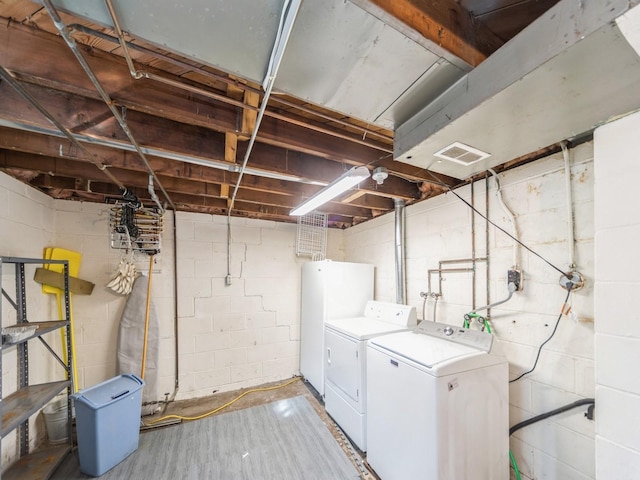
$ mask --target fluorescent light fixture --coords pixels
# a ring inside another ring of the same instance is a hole
[[[331,200],[340,194],[348,190],[370,176],[369,170],[365,166],[353,167],[338,178],[297,207],[291,210],[290,216],[301,216],[314,210],[318,207]]]

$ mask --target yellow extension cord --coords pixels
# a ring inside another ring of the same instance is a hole
[[[302,377],[296,377],[291,380],[283,384],[270,387],[253,388],[244,392],[225,404],[215,409],[197,416],[183,416],[172,414],[148,421],[145,425],[151,425],[170,419],[174,419],[188,421],[192,421],[201,419],[214,414],[228,407],[248,394],[258,392],[270,391],[285,387],[300,379]]]

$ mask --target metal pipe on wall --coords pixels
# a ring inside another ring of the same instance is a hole
[[[476,308],[476,271],[475,267],[476,249],[476,244],[475,213],[472,207],[471,214],[471,247],[472,251],[471,256],[473,260],[472,285],[472,308]],[[472,181],[470,185],[471,195],[471,204],[473,208],[475,205],[475,190],[474,188],[475,182]]]
[[[576,269],[575,250],[574,215],[573,208],[573,198],[571,180],[571,168],[569,152],[566,141],[560,142],[563,155],[566,200],[567,204],[567,212],[568,216],[567,221],[567,233],[569,252],[569,269]]]
[[[403,199],[395,199],[395,254],[396,276],[396,303],[401,304],[406,304],[405,273],[405,249],[404,226],[404,219],[405,203]]]
[[[489,175],[485,173],[485,247],[486,269],[486,303],[489,304],[490,302],[490,255],[489,248],[490,250],[489,235]],[[491,309],[489,307],[487,310],[487,317],[490,317],[491,313]]]
[[[228,202],[227,219],[227,274],[225,278],[225,285],[230,286],[232,282],[231,267],[231,213],[233,209],[238,190],[241,182],[259,130],[274,84],[283,56],[284,52],[292,31],[295,20],[301,4],[301,0],[285,0],[276,39],[272,51],[263,85],[265,92],[245,154],[233,192]]]
[[[134,137],[126,122],[125,118],[121,115],[110,96],[106,91],[84,57],[73,37],[71,37],[67,28],[56,9],[50,0],[43,0],[43,5],[47,11],[58,31],[67,44],[89,78],[125,134],[143,162],[149,173],[154,179],[155,183],[160,189],[168,202],[175,211],[176,207],[151,167],[144,153]]]
[[[22,86],[9,70],[0,65],[0,79],[4,79],[8,83],[26,100],[43,115],[76,147],[87,155],[91,162],[95,164],[97,168],[103,172],[112,182],[122,190],[125,190],[125,186],[110,172],[108,171],[106,166],[82,145],[70,130],[65,127],[49,112],[26,90]]]
[[[129,128],[124,117],[120,113],[111,98],[102,85],[78,48],[77,44],[69,32],[67,27],[63,22],[59,14],[53,5],[50,0],[43,0],[43,5],[47,11],[57,29],[71,50],[107,106],[110,110],[129,140],[143,162],[150,176],[149,184],[152,185],[151,179],[155,180],[155,184],[159,187],[174,212],[174,223],[173,227],[174,241],[174,291],[177,295],[177,248],[176,239],[177,237],[175,213],[177,209],[175,205],[162,185],[147,159],[141,147],[137,142]],[[175,388],[173,394],[173,399],[177,393],[179,383],[178,366],[178,351],[177,322],[178,318],[177,297],[176,298],[174,308],[175,319],[174,323],[176,356]],[[155,202],[160,206],[156,196]]]
[[[393,153],[392,149],[381,148],[381,145],[366,141],[363,137],[369,138],[376,137],[384,141],[393,140],[389,136],[370,130],[365,127],[342,120],[277,96],[272,98],[272,103],[278,103],[316,116],[325,120],[358,130],[364,134],[356,138],[352,136],[343,135],[316,125],[312,128],[350,141],[375,148],[388,153]],[[262,90],[250,86],[246,84],[209,71],[191,64],[131,42],[124,42],[128,48],[164,61],[173,65],[196,71],[200,75],[241,89],[245,91],[262,94]],[[245,109],[258,112],[259,108],[251,106],[241,101],[237,101],[226,96],[217,94],[208,90],[179,82],[175,82],[174,86],[200,94]],[[118,38],[80,24],[72,24],[68,27],[73,31],[87,34],[112,43],[119,43]],[[268,116],[281,119],[287,122],[295,123],[293,119],[275,111],[269,109],[264,114]],[[163,77],[159,77],[146,71],[137,71],[143,74],[145,78],[157,80],[167,83],[175,81]]]

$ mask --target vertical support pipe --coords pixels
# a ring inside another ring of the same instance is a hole
[[[566,142],[562,141],[560,143],[563,155],[565,178],[565,188],[567,207],[567,222],[568,226],[567,231],[567,238],[569,250],[569,267],[572,271],[576,268],[575,253],[574,221],[573,206],[573,199],[571,181],[571,169],[569,153]]]
[[[476,231],[475,227],[476,221],[474,209],[475,201],[475,193],[474,188],[475,182],[471,181],[470,185],[471,199],[471,203],[472,207],[471,212],[471,243],[472,255],[471,253],[473,270],[472,273],[472,308],[475,309],[476,307],[476,266]]]
[[[485,173],[485,242],[486,274],[486,301],[488,306],[490,303],[490,258],[489,247],[490,249],[489,240],[489,175]],[[487,317],[489,318],[491,314],[491,310],[489,307],[487,310]]]
[[[404,229],[404,211],[405,203],[403,199],[395,199],[395,254],[396,276],[396,303],[401,304],[406,304],[405,281],[405,272]]]
[[[174,304],[174,350],[175,354],[174,365],[175,372],[174,385],[174,391],[170,399],[172,402],[175,398],[179,388],[179,334],[178,323],[179,319],[178,292],[178,253],[177,230],[177,221],[176,210],[173,210],[173,271],[174,277],[173,282]]]

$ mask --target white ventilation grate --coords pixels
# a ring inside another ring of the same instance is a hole
[[[314,260],[323,260],[326,255],[327,223],[327,213],[322,213],[314,212],[298,217],[298,221],[296,245],[296,256],[310,256]]]
[[[454,143],[442,149],[434,154],[434,156],[466,166],[470,165],[490,157],[490,154],[464,144],[459,142],[454,142]]]

